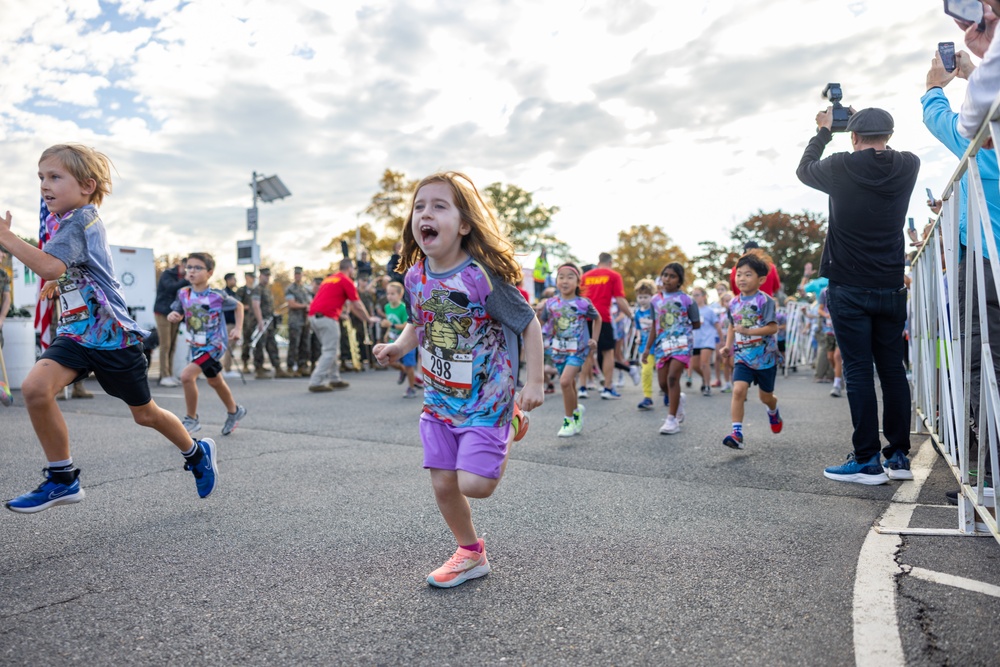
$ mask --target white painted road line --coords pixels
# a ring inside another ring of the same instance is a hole
[[[933,583],[941,584],[1000,598],[1000,586],[958,576],[929,570],[917,567],[905,567],[904,571],[912,577]]]
[[[902,570],[894,560],[902,543],[900,535],[878,533],[874,525],[870,530],[861,549],[856,570],[853,603],[853,631],[856,663],[858,667],[903,667],[905,663],[896,610],[896,578]],[[908,526],[921,487],[929,475],[936,456],[931,440],[927,439],[919,446],[916,456],[911,459],[911,469],[914,475],[914,481],[901,483],[887,509],[875,525]]]

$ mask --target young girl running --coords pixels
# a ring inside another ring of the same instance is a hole
[[[692,295],[698,307],[702,325],[695,330],[693,338],[693,356],[690,364],[702,379],[701,392],[703,396],[711,396],[711,362],[720,341],[721,329],[719,318],[714,308],[708,304],[706,289],[699,287],[692,289]]]
[[[519,410],[529,411],[543,403],[543,348],[540,325],[531,307],[514,286],[521,280],[521,269],[497,219],[468,177],[455,171],[431,175],[419,182],[412,200],[409,223],[403,230],[403,251],[398,270],[406,272],[405,282],[411,319],[394,343],[376,345],[374,353],[380,364],[395,362],[418,345],[426,385],[420,431],[424,452],[424,467],[428,469],[439,510],[459,545],[453,556],[426,578],[430,586],[452,587],[490,572],[483,541],[473,525],[468,498],[487,498],[494,492],[504,472],[511,442],[522,437],[527,426]],[[526,383],[519,395],[514,395],[519,333],[522,337],[527,369]]]
[[[579,288],[581,272],[575,264],[566,263],[557,268],[556,285],[559,294],[547,300],[539,314],[539,318],[543,324],[543,339],[559,378],[564,403],[565,415],[562,426],[556,435],[560,437],[570,437],[582,431],[583,406],[578,404],[576,380],[588,352],[596,351],[597,339],[601,329],[601,318],[590,300],[581,296]],[[588,320],[591,324],[589,331],[587,325]]]
[[[684,408],[679,379],[690,361],[693,330],[700,327],[700,312],[691,297],[681,291],[684,280],[684,267],[678,263],[671,263],[666,265],[661,273],[661,293],[654,297],[651,303],[653,314],[652,330],[648,338],[642,359],[644,364],[650,351],[654,352],[660,387],[667,393],[669,414],[660,430],[661,435],[678,433],[684,418]]]

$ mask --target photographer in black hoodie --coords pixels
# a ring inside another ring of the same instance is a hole
[[[913,479],[908,460],[911,410],[910,393],[904,369],[905,349],[903,331],[907,315],[907,294],[904,284],[905,243],[903,234],[907,209],[919,168],[919,159],[911,153],[895,151],[886,145],[894,129],[891,114],[875,107],[853,113],[847,125],[854,152],[837,153],[821,160],[823,150],[832,138],[832,114],[829,108],[816,115],[817,133],[808,143],[796,173],[802,183],[829,194],[828,234],[821,261],[821,274],[829,279],[828,303],[842,357],[852,419],[854,451],[842,465],[826,468],[824,475],[833,480],[873,485],[886,483],[890,479]],[[883,397],[883,431],[889,444],[883,451],[886,462],[881,463],[877,400],[874,386],[873,363],[879,374]]]

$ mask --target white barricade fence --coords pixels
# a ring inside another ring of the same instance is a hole
[[[794,371],[799,367],[808,368],[815,362],[816,350],[813,345],[813,321],[807,317],[805,311],[808,306],[807,302],[788,301],[784,307],[786,318],[786,341],[784,375],[787,376],[790,369]]]
[[[1000,147],[1000,97],[941,195],[945,206],[912,264],[910,304],[910,351],[916,431],[929,433],[960,484],[957,531],[920,531],[924,533],[990,534],[1000,541],[992,486],[998,478],[998,427],[1000,423],[1000,396],[990,348],[1000,344],[1000,340],[990,340],[986,307],[983,226],[987,229],[985,244],[994,286],[1000,288],[1000,263],[976,159],[979,150],[995,150],[982,145],[992,135],[995,145]],[[964,263],[960,265],[959,218],[959,182],[964,174],[968,175],[967,230]],[[972,357],[980,359],[981,379],[979,395],[970,395]],[[982,338],[978,347],[972,347],[973,300],[978,306],[977,319]],[[965,271],[964,317],[959,314],[959,268]]]

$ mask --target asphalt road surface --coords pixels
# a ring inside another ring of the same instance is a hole
[[[865,635],[900,644],[902,665],[995,665],[1000,663],[1000,545],[993,538],[905,536],[882,558],[870,550],[872,529],[906,481],[873,488],[828,481],[821,472],[851,451],[848,403],[801,373],[776,386],[786,429],[774,436],[754,390],[747,405],[745,452],[733,452],[720,444],[729,429],[729,396],[687,390],[687,418],[679,435],[658,434],[666,409],[639,413],[640,391],[629,383],[622,401],[586,400],[585,431],[574,438],[556,438],[563,408],[558,393],[532,414],[530,433],[513,451],[505,478],[492,498],[473,501],[473,515],[493,566],[492,574],[447,591],[428,587],[424,577],[450,556],[456,546],[434,502],[416,428],[420,401],[404,400],[394,371],[346,375],[350,389],[326,394],[307,393],[305,379],[233,382],[234,392],[250,413],[231,437],[219,435],[225,411],[205,382],[200,383],[202,431],[219,445],[220,482],[211,497],[201,500],[178,452],[155,433],[132,424],[126,406],[105,395],[63,403],[86,500],[33,515],[0,512],[0,664],[119,664],[627,665],[848,665],[858,663],[895,664],[863,641]],[[0,410],[0,497],[9,498],[35,487],[44,461],[19,395],[15,406]],[[945,505],[944,492],[955,486],[947,468],[930,455],[909,526],[956,528],[957,510]],[[182,390],[153,387],[156,402],[181,414]],[[920,572],[943,573],[980,587],[940,583]],[[885,572],[890,576],[886,590],[870,584]],[[914,435],[914,456],[926,438]]]

